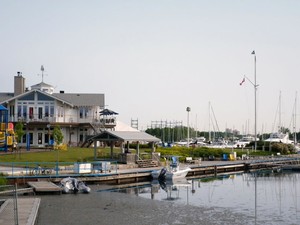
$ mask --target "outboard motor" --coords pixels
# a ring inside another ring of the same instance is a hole
[[[167,171],[168,170],[164,167],[163,169],[162,167],[160,174],[159,173],[158,179],[163,180],[161,179],[165,179],[165,175]]]
[[[72,181],[73,186],[73,190],[75,194],[79,191],[78,185],[78,181],[74,179]]]

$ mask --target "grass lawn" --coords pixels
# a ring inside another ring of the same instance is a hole
[[[6,154],[0,154],[0,163],[3,162],[58,162],[56,161],[63,162],[77,162],[90,161],[94,161],[94,149],[92,148],[68,148],[68,150],[67,151],[59,150],[46,150],[36,151],[34,150],[26,152],[22,151],[21,153],[15,153],[17,152]],[[108,149],[104,149],[100,150],[105,152],[110,150]]]

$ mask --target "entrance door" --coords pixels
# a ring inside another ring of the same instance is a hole
[[[38,144],[41,145],[43,141],[43,133],[38,133]]]
[[[38,119],[42,119],[43,117],[43,107],[39,107],[38,110]]]
[[[34,117],[34,108],[33,107],[29,107],[29,119],[33,119]]]

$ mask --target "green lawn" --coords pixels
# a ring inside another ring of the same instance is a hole
[[[17,153],[15,152],[7,154],[0,154],[0,163],[3,162],[58,162],[56,161],[63,162],[77,162],[90,161],[94,161],[94,149],[92,148],[68,148],[68,150],[67,151],[59,150],[60,151],[54,150],[46,150],[38,151],[32,150],[28,152],[26,152],[22,151],[21,153]],[[103,149],[100,151],[109,151],[109,149]]]

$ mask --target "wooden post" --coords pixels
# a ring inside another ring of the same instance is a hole
[[[94,160],[98,159],[97,158],[97,148],[96,143],[97,143],[95,139],[94,141]]]
[[[112,140],[110,143],[111,155],[111,159],[113,159],[113,152],[114,142]]]
[[[137,154],[139,160],[140,157],[139,144],[139,140],[137,143]]]

